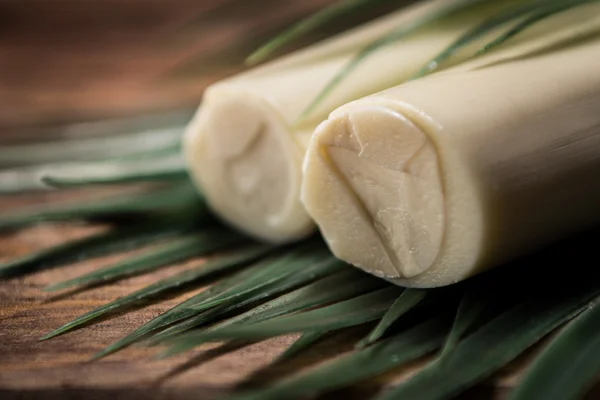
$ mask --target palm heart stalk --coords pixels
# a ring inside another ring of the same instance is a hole
[[[434,55],[448,46],[461,35],[484,20],[518,1],[494,1],[434,0],[422,2],[412,7],[398,11],[350,32],[215,84],[206,89],[201,106],[186,132],[184,149],[189,169],[214,211],[230,224],[260,239],[276,242],[286,242],[306,236],[314,230],[314,225],[300,201],[301,165],[309,139],[315,128],[334,108],[354,99],[391,87],[413,76]],[[338,85],[319,104],[313,104],[320,92],[361,50],[398,26],[414,33],[374,51],[349,73],[344,82]],[[469,53],[459,53],[448,64],[457,63]]]
[[[310,143],[305,162],[302,198],[311,216],[315,219],[335,255],[368,271],[404,286],[431,287],[451,284],[569,234],[600,222],[600,186],[596,178],[600,170],[598,147],[600,143],[600,75],[595,67],[600,61],[600,40],[597,34],[558,49],[541,48],[521,55],[514,49],[437,74],[387,90],[340,107],[317,130]],[[580,26],[590,14],[598,30],[600,26],[600,4],[578,8],[546,22],[563,26],[573,16]]]
[[[357,350],[313,370],[273,382],[261,389],[240,396],[245,399],[295,399],[352,386],[429,354],[427,365],[394,389],[373,396],[378,399],[407,398],[412,400],[450,398],[487,378],[564,323],[573,320],[529,370],[511,399],[580,399],[600,372],[598,337],[600,290],[600,273],[588,262],[597,256],[597,233],[582,235],[542,253],[446,288],[404,289],[368,275],[335,259],[321,241],[313,239],[282,247],[250,243],[215,222],[184,173],[169,169],[155,174],[149,172],[165,154],[173,154],[170,138],[164,144],[139,154],[120,154],[116,172],[111,159],[94,163],[103,174],[73,173],[68,176],[51,176],[45,181],[67,187],[154,180],[162,182],[149,191],[123,197],[25,210],[19,214],[0,216],[0,229],[14,229],[42,221],[94,219],[113,220],[114,227],[107,232],[37,252],[0,264],[0,278],[27,274],[41,268],[49,268],[151,244],[161,244],[117,264],[71,280],[53,284],[45,290],[104,285],[131,275],[147,273],[185,259],[227,249],[227,255],[217,255],[189,270],[157,282],[82,315],[43,337],[47,339],[110,316],[114,313],[159,300],[164,294],[189,290],[213,283],[210,287],[140,327],[94,356],[101,359],[147,337],[154,344],[169,345],[168,354],[174,354],[210,341],[256,340],[291,332],[300,332],[303,336],[276,361],[274,367],[306,351],[309,346],[336,331],[372,321],[378,324],[368,336],[356,342]],[[524,62],[535,56],[563,48],[558,54],[565,54],[570,43],[558,41],[554,47],[529,47],[525,55],[521,50],[494,53],[498,58],[483,58],[448,71],[447,75],[486,71],[491,64],[511,64],[515,56]],[[537,2],[531,13],[519,16],[516,27],[549,14],[545,4],[566,8],[589,0],[550,0]],[[44,162],[69,161],[60,148],[49,158],[40,158],[20,148],[11,148],[12,154],[30,154],[27,164],[44,169]],[[479,19],[484,29],[474,29],[487,43],[497,22],[505,19],[501,14]],[[444,76],[439,75],[409,85],[432,85]],[[437,62],[428,62],[417,75],[437,69]],[[568,30],[590,32],[585,25],[568,26]],[[554,65],[574,71],[566,62],[544,65],[551,70]],[[436,61],[454,52],[453,47],[442,50]],[[514,39],[533,37],[534,30],[521,33]],[[566,38],[559,30],[543,34]],[[583,51],[583,42],[569,51]],[[534,143],[544,141],[528,132]],[[539,95],[543,105],[553,100]],[[475,107],[482,100],[481,96],[470,103]],[[575,72],[582,72],[587,66],[579,65]],[[131,226],[131,215],[139,219]],[[44,145],[34,151],[44,153]],[[9,181],[8,191],[16,189]]]

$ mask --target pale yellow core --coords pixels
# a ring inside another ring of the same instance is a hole
[[[274,241],[281,241],[306,234],[307,227],[298,225],[310,225],[307,215],[300,223],[294,214],[304,210],[299,201],[299,192],[302,154],[284,122],[278,119],[270,106],[257,97],[242,92],[235,96],[216,96],[206,101],[202,107],[208,108],[195,123],[191,125],[186,134],[186,154],[193,177],[199,182],[209,203],[229,223],[259,238]]]
[[[344,248],[350,243],[339,243],[340,247],[334,250],[337,255],[374,273],[388,278],[411,277],[420,274],[432,265],[440,251],[444,230],[444,198],[435,148],[425,134],[402,114],[383,107],[365,107],[342,115],[326,123],[320,143],[328,143],[323,146],[321,155],[346,188],[345,194],[351,198],[356,207],[347,210],[349,220],[354,221],[354,230],[372,229],[384,252],[387,259],[370,265],[363,265],[362,255],[359,259],[347,258],[348,253],[357,254],[356,249]],[[382,269],[373,271],[373,264]],[[365,248],[364,252],[369,253],[371,249]],[[361,246],[360,242],[350,246]]]

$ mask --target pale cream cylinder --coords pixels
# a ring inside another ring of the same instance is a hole
[[[299,125],[294,125],[302,113],[331,79],[366,45],[395,28],[409,24],[424,16],[463,0],[436,0],[424,2],[392,14],[337,37],[213,85],[206,90],[201,106],[186,131],[184,149],[189,169],[194,180],[201,189],[212,209],[230,224],[260,239],[276,242],[292,241],[314,232],[314,224],[300,201],[301,166],[308,142],[316,126],[335,108],[347,102],[401,83],[413,75],[430,59],[469,29],[508,6],[523,3],[518,1],[494,1],[421,30],[403,40],[384,47],[368,57]],[[464,59],[464,55],[458,55],[450,63]]]
[[[597,35],[577,43],[567,43],[512,57],[498,57],[475,68],[466,66],[408,83],[339,107],[317,129],[310,142],[304,165],[302,200],[336,256],[369,272],[398,284],[411,287],[437,287],[457,282],[572,233],[600,223],[600,39]]]

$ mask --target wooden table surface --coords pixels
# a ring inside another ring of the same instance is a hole
[[[263,385],[287,375],[309,369],[352,351],[352,345],[372,328],[370,324],[342,331],[325,339],[294,359],[273,366],[271,362],[294,341],[297,335],[287,335],[254,343],[238,349],[219,343],[202,346],[195,350],[166,360],[156,360],[157,349],[134,346],[95,362],[88,362],[92,355],[178,303],[204,289],[200,287],[186,293],[116,315],[48,341],[40,342],[38,338],[82,314],[166,277],[201,264],[201,258],[164,268],[154,273],[131,278],[112,284],[82,291],[69,291],[53,294],[42,292],[43,287],[114,263],[134,253],[134,251],[38,272],[26,277],[0,281],[0,399],[76,399],[84,397],[102,400],[133,399],[213,399],[230,393],[240,386]],[[37,250],[104,230],[106,225],[72,224],[44,224],[10,233],[0,234],[0,262]],[[463,400],[505,399],[532,357],[541,347],[542,343],[478,386],[460,396]],[[355,387],[327,394],[324,399],[361,399],[372,393],[392,386],[407,379],[428,361],[427,357]],[[107,193],[105,188],[72,193],[58,192],[8,196],[0,199],[0,214],[8,213],[22,206],[66,199],[77,201]],[[586,399],[600,399],[600,385],[596,385]]]
[[[52,127],[68,123],[184,108],[190,110],[196,107],[207,84],[240,70],[244,57],[259,44],[293,22],[335,0],[262,1],[259,8],[253,0],[95,0],[6,0],[0,3],[0,152],[4,141],[19,140],[28,135],[54,131]],[[315,347],[307,356],[258,374],[295,339],[293,335],[260,342],[231,353],[207,346],[192,354],[161,361],[153,360],[154,351],[135,346],[95,363],[86,362],[91,355],[192,294],[188,293],[99,323],[46,342],[36,341],[40,336],[83,313],[183,269],[198,265],[200,259],[111,285],[66,296],[53,297],[41,290],[45,285],[82,274],[121,259],[120,255],[41,272],[24,278],[0,281],[0,399],[25,398],[78,398],[84,395],[99,399],[132,398],[213,398],[229,391],[239,383],[257,374],[263,380],[308,366],[350,346],[348,339],[334,338]],[[82,225],[48,224],[0,236],[0,262],[101,229]],[[0,198],[0,215],[26,203],[36,203],[57,197],[48,193]],[[327,33],[326,29],[305,40],[310,41]]]
[[[211,399],[230,392],[240,384],[263,384],[276,378],[308,368],[350,351],[353,343],[373,326],[364,326],[345,331],[326,339],[301,356],[273,367],[268,366],[297,336],[289,335],[263,341],[232,351],[222,344],[207,345],[187,354],[165,360],[154,360],[156,350],[135,346],[95,362],[88,362],[89,357],[107,345],[202,289],[198,289],[122,315],[118,315],[43,343],[37,340],[40,336],[90,310],[163,278],[202,263],[199,259],[168,267],[154,273],[128,279],[118,283],[79,292],[68,292],[54,295],[42,292],[44,286],[108,265],[128,255],[120,254],[44,271],[22,278],[0,281],[0,399],[61,399],[78,398],[83,395],[99,399],[141,398],[158,399]],[[105,227],[80,224],[45,224],[0,236],[0,262],[49,246],[105,229]],[[504,398],[525,362],[520,360],[507,369],[462,397],[467,399]],[[421,360],[355,388],[330,394],[327,398],[364,398],[365,394],[404,380],[427,360]],[[0,213],[9,212],[20,205],[50,200],[66,195],[58,193],[6,197],[0,200]]]
[[[263,384],[276,378],[308,368],[350,351],[353,343],[373,326],[364,326],[342,332],[326,339],[301,356],[273,367],[268,366],[298,335],[288,335],[263,341],[232,351],[222,344],[207,345],[187,354],[165,360],[154,360],[156,350],[135,346],[95,362],[88,362],[89,357],[114,341],[202,289],[198,289],[121,315],[114,315],[100,322],[44,342],[37,341],[40,336],[90,310],[156,281],[204,262],[199,259],[168,267],[154,273],[124,280],[118,283],[78,292],[51,294],[41,291],[44,286],[111,264],[127,256],[130,252],[43,271],[21,278],[0,281],[0,399],[66,399],[92,395],[94,399],[125,399],[142,397],[152,399],[211,399],[230,392],[240,384]],[[0,262],[46,247],[102,230],[104,226],[77,224],[44,224],[14,232],[0,235]],[[363,385],[359,388],[332,393],[328,398],[363,398],[365,393],[394,384],[411,375],[425,360],[419,361]],[[467,394],[465,398],[502,397],[511,384],[522,363],[516,363],[514,367]],[[64,193],[46,194],[8,196],[0,200],[0,213],[6,213],[24,204],[33,204],[66,197]],[[91,192],[78,196],[85,197],[95,194]]]
[[[0,2],[0,150],[2,141],[18,139],[31,130],[69,122],[185,107],[191,109],[196,106],[206,85],[241,68],[240,60],[254,47],[285,25],[335,0],[264,1],[259,8],[253,0],[93,0],[8,0]],[[127,255],[116,255],[41,272],[23,278],[0,281],[0,399],[66,399],[86,397],[96,399],[211,399],[227,393],[246,381],[262,383],[315,365],[350,350],[352,342],[369,330],[367,325],[326,339],[301,356],[275,367],[268,367],[272,360],[294,341],[294,334],[267,340],[230,352],[221,345],[210,345],[172,359],[153,360],[154,350],[135,346],[93,363],[87,361],[91,355],[194,293],[190,292],[95,324],[45,342],[37,341],[40,336],[90,310],[165,277],[202,263],[199,259],[166,268],[152,274],[132,278],[108,286],[56,296],[41,291],[44,286],[112,263]],[[88,234],[104,227],[72,224],[46,224],[8,234],[0,234],[0,261]],[[472,399],[505,398],[526,361],[525,357],[462,397]],[[419,361],[354,389],[332,393],[328,398],[363,398],[365,393],[394,384],[411,375],[424,360]],[[0,213],[7,213],[20,205],[45,201],[65,194],[32,194],[0,198]],[[176,67],[185,64],[193,67],[173,79],[163,79]]]

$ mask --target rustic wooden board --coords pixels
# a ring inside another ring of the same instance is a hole
[[[89,357],[107,345],[202,289],[198,288],[186,293],[103,321],[45,342],[38,342],[38,337],[92,309],[177,272],[201,264],[204,260],[198,259],[165,268],[155,273],[131,278],[118,283],[79,292],[69,292],[52,295],[41,291],[45,285],[77,276],[127,257],[131,252],[39,272],[23,278],[0,281],[0,399],[66,399],[86,397],[111,400],[137,398],[160,399],[212,399],[229,393],[241,384],[265,384],[283,376],[309,368],[351,351],[352,344],[372,327],[364,326],[346,331],[328,338],[297,358],[273,367],[268,365],[295,340],[296,335],[288,335],[255,343],[233,351],[223,344],[208,345],[186,354],[166,360],[154,360],[156,350],[135,346],[96,362],[88,362]],[[81,224],[45,224],[0,236],[0,262],[29,252],[97,232],[107,227]],[[536,350],[530,352],[479,386],[462,395],[460,399],[505,399]],[[425,358],[355,388],[333,393],[323,398],[362,399],[367,394],[389,387],[408,378],[426,362]],[[62,199],[75,200],[98,194],[98,190],[75,193],[43,193],[0,198],[0,213],[8,213],[20,206]],[[600,399],[600,387],[596,386],[588,399]]]
[[[270,362],[294,341],[295,334],[264,341],[227,353],[221,344],[209,345],[188,354],[166,360],[153,360],[156,350],[140,347],[133,347],[94,363],[87,362],[91,355],[181,301],[203,289],[196,290],[126,314],[114,317],[46,342],[36,341],[40,336],[91,309],[187,268],[197,265],[203,261],[198,259],[163,269],[155,273],[125,280],[115,284],[89,290],[51,295],[41,290],[45,285],[76,276],[122,259],[127,253],[36,273],[27,277],[0,282],[0,399],[25,398],[78,398],[84,395],[96,398],[181,398],[210,399],[229,392],[239,384],[249,380],[259,384],[312,366],[350,350],[353,341],[366,333],[370,326],[350,330],[325,340],[302,356],[273,368],[267,368]],[[102,226],[47,224],[0,236],[0,260],[4,260],[101,230]],[[519,362],[492,380],[468,393],[464,398],[503,398],[524,362]],[[382,387],[389,386],[410,376],[425,360],[420,361],[363,385],[360,390],[346,390],[329,397],[363,398],[365,394]],[[23,204],[50,200],[58,195],[42,194],[29,196],[16,196],[0,199],[0,212],[8,212]]]
[[[97,0],[90,2],[71,0],[8,0],[0,2],[0,140],[21,138],[32,129],[67,122],[185,107],[196,107],[206,84],[241,69],[240,61],[256,45],[290,22],[336,0],[269,1],[257,8],[252,0]],[[261,383],[307,368],[350,350],[352,342],[365,333],[369,327],[351,330],[323,341],[302,356],[273,368],[268,367],[271,361],[294,341],[295,335],[290,335],[264,341],[230,352],[224,352],[220,345],[211,345],[172,359],[158,361],[153,359],[154,349],[133,347],[94,363],[86,361],[97,351],[201,289],[109,319],[46,342],[37,341],[41,335],[90,310],[172,274],[203,262],[198,259],[104,287],[54,297],[41,291],[45,285],[73,277],[119,260],[127,255],[118,255],[33,274],[25,278],[0,281],[0,399],[75,399],[83,397],[114,400],[136,398],[161,399],[211,399],[227,393],[249,379]],[[0,236],[0,261],[104,229],[98,226],[48,224]],[[524,357],[491,379],[462,397],[468,399],[505,398],[528,360]],[[354,389],[331,394],[328,398],[360,398],[378,388],[390,386],[411,376],[426,360],[419,361]],[[58,199],[77,200],[72,194],[38,194],[0,198],[0,215],[28,203],[36,203]],[[194,59],[193,68],[175,79],[163,79],[174,67]],[[598,389],[589,398],[600,398]]]
[[[42,292],[42,288],[48,284],[71,278],[123,259],[134,252],[129,252],[39,272],[23,278],[0,281],[0,399],[66,399],[86,397],[104,400],[141,398],[156,399],[212,399],[231,392],[240,385],[262,385],[286,375],[304,370],[351,351],[352,344],[373,326],[364,326],[344,331],[324,340],[302,355],[285,363],[270,367],[271,362],[294,341],[297,335],[288,335],[256,343],[234,350],[222,344],[211,344],[186,354],[166,360],[154,360],[156,350],[135,346],[96,362],[88,362],[89,357],[166,310],[203,289],[197,288],[181,295],[116,316],[45,342],[37,341],[40,336],[90,310],[178,272],[201,264],[204,260],[198,259],[168,267],[154,273],[132,278],[113,284],[79,292],[67,292],[54,295]],[[79,224],[44,224],[11,233],[0,234],[0,262],[40,249],[103,230],[106,226]],[[466,400],[505,399],[539,346],[488,380],[459,397]],[[0,215],[24,206],[55,201],[73,201],[110,194],[113,188],[67,192],[42,192],[35,194],[0,197]],[[333,393],[323,398],[360,399],[375,391],[390,387],[408,378],[427,362],[427,357],[354,388]],[[588,394],[588,399],[600,399],[600,384]]]
[[[153,361],[152,356],[155,352],[147,349],[133,348],[96,363],[86,363],[89,357],[111,342],[193,294],[194,292],[82,329],[47,342],[38,342],[36,338],[82,313],[183,269],[198,264],[201,260],[196,260],[146,276],[129,279],[118,284],[91,290],[70,296],[54,298],[40,290],[47,284],[75,276],[124,257],[120,255],[53,270],[41,272],[29,277],[7,281],[0,284],[0,386],[6,393],[23,389],[41,391],[48,393],[59,390],[61,396],[65,393],[79,393],[83,390],[94,392],[106,390],[107,396],[126,388],[129,395],[140,389],[146,395],[161,396],[175,387],[178,395],[187,394],[208,398],[222,392],[244,377],[265,365],[294,338],[286,337],[260,343],[233,354],[225,355],[208,364],[197,359],[198,365],[189,371],[183,370],[161,384],[161,380],[193,357],[186,356],[163,361]],[[41,226],[1,238],[0,253],[4,259],[88,233],[93,227]],[[204,350],[197,353],[208,359],[212,352]]]

